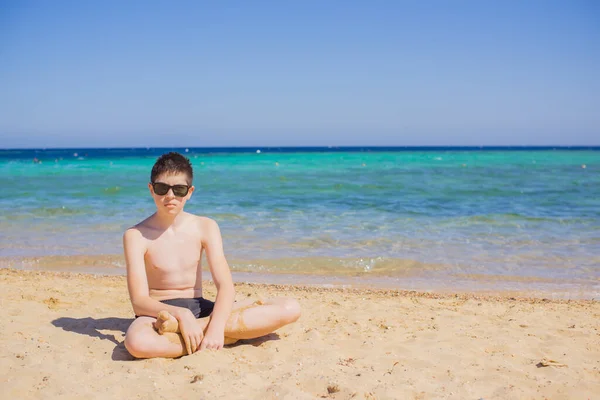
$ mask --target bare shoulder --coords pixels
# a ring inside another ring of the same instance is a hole
[[[125,241],[138,241],[142,239],[143,235],[139,228],[137,226],[133,226],[133,227],[128,228],[124,233],[123,237]]]
[[[220,238],[220,230],[218,225],[216,221],[208,217],[202,216],[198,216],[194,215],[195,226],[196,226],[201,237],[203,242],[211,241],[216,236]]]
[[[143,242],[146,233],[151,229],[148,224],[150,217],[129,228],[124,232],[123,239],[126,242],[130,242],[139,243]]]
[[[123,246],[126,254],[144,254],[146,250],[145,239],[143,233],[136,227],[131,227],[124,232],[123,239]]]
[[[194,226],[200,230],[204,230],[213,228],[218,227],[217,222],[214,220],[208,217],[186,213],[186,218],[190,221],[192,221]]]
[[[216,221],[215,220],[208,217],[201,216],[197,216],[197,218],[200,228],[202,228],[206,230],[213,229],[218,229],[218,225]]]

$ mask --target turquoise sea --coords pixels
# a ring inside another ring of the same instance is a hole
[[[155,211],[147,186],[151,167],[158,155],[174,149],[188,156],[194,165],[196,191],[187,206],[187,211],[212,217],[221,225],[227,255],[233,269],[246,279],[258,276],[309,283],[372,284],[414,289],[443,288],[541,290],[596,296],[600,291],[600,148],[282,148],[78,149],[0,150],[0,225],[0,266],[124,272],[121,243],[122,231]]]

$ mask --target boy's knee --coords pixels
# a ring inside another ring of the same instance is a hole
[[[130,334],[131,335],[126,335],[124,342],[124,346],[131,355],[136,358],[150,358],[150,349],[146,342],[140,338]]]
[[[301,314],[301,309],[300,305],[297,300],[293,299],[286,299],[285,304],[284,302],[285,317],[287,323],[291,323],[296,321],[300,318]]]

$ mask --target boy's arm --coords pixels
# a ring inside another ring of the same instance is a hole
[[[230,269],[224,254],[222,238],[218,224],[213,219],[205,219],[203,222],[203,246],[206,250],[207,261],[217,290],[217,295],[214,308],[211,316],[208,328],[201,346],[201,350],[205,348],[219,349],[223,346],[224,332],[225,326],[231,312],[235,296],[235,292],[232,280]]]
[[[142,235],[137,229],[132,228],[127,230],[123,237],[123,243],[126,263],[127,283],[130,298],[135,314],[139,316],[147,316],[156,317],[160,311],[166,310],[179,320],[187,313],[192,314],[189,310],[181,307],[177,307],[164,304],[154,299],[149,296],[149,289],[144,260],[145,247]]]

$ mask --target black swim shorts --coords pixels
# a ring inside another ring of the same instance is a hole
[[[210,316],[213,310],[215,303],[202,297],[197,298],[180,298],[164,300],[160,301],[161,303],[173,306],[185,308],[189,309],[193,313],[196,318],[202,318]],[[136,314],[136,318],[138,317]]]

